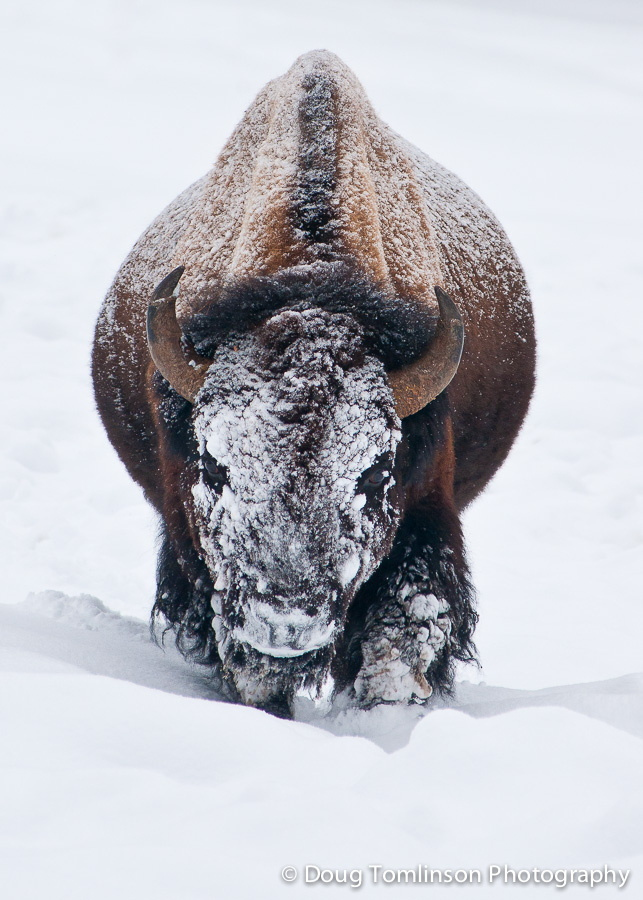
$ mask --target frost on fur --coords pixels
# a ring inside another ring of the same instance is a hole
[[[279,682],[281,669],[295,674],[302,667],[298,659],[332,646],[351,599],[375,568],[399,519],[393,464],[401,432],[381,363],[365,361],[356,327],[344,316],[308,310],[280,313],[258,331],[220,348],[199,398],[194,428],[201,458],[198,481],[192,487],[196,523],[203,555],[213,583],[214,626],[222,660],[246,702],[253,702],[273,676]],[[325,678],[325,670],[317,667],[316,680]],[[243,655],[243,667],[234,662]],[[330,662],[330,650],[322,654]]]

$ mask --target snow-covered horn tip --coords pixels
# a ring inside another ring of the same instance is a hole
[[[389,383],[394,396],[397,414],[402,419],[417,412],[438,396],[448,385],[456,374],[462,353],[464,341],[464,324],[454,301],[437,285],[435,289],[440,311],[440,316],[437,331],[427,350],[421,358],[399,370],[389,373]]]
[[[179,266],[163,279],[156,288],[148,305],[147,312],[147,341],[151,357],[160,373],[183,398],[193,403],[203,383],[208,369],[212,361],[194,354],[188,361],[181,345],[181,330],[176,318],[175,301],[175,292],[184,270],[184,266]]]

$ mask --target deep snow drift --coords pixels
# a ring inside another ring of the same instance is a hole
[[[0,479],[4,604],[0,608],[0,865],[3,893],[12,898],[267,898],[352,891],[350,885],[303,885],[304,865],[365,870],[363,892],[403,897],[426,890],[439,897],[463,890],[477,896],[545,896],[555,885],[371,885],[367,866],[454,868],[599,868],[632,869],[624,891],[636,897],[643,871],[642,481],[643,374],[641,284],[641,7],[635,2],[364,2],[316,5],[201,2],[42,2],[3,5],[0,247],[3,387]],[[156,530],[151,513],[115,457],[93,409],[88,363],[94,319],[111,278],[140,232],[168,201],[205,171],[255,93],[303,51],[327,45],[353,68],[383,120],[470,183],[501,220],[526,267],[534,298],[539,340],[539,383],[530,416],[510,459],[484,496],[466,513],[465,528],[481,616],[476,637],[484,669],[463,671],[456,698],[424,715],[420,709],[316,710],[301,697],[298,723],[220,702],[206,672],[149,643],[146,621],[153,592]],[[279,877],[286,864],[300,870],[294,885]],[[601,897],[622,893],[614,885],[601,888]]]

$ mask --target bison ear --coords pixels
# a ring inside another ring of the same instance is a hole
[[[202,386],[208,369],[212,361],[195,354],[189,361],[184,354],[181,341],[182,333],[176,318],[174,293],[185,268],[180,265],[161,281],[154,291],[147,310],[147,339],[150,355],[160,373],[182,397],[192,403]]]
[[[440,318],[435,336],[422,357],[404,368],[389,373],[389,382],[394,396],[397,414],[402,419],[419,411],[439,395],[448,385],[455,375],[461,358],[464,341],[464,324],[454,301],[437,285],[435,289],[440,311]]]

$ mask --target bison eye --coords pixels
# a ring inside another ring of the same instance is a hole
[[[391,473],[388,468],[380,465],[371,468],[362,474],[361,482],[363,487],[369,489],[377,488],[384,485],[387,481]]]
[[[226,468],[218,463],[210,454],[206,452],[202,459],[204,469],[207,475],[207,478],[211,485],[217,488],[222,488],[227,481],[227,472]]]

